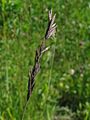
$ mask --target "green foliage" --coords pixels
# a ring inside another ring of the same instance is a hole
[[[26,100],[27,92],[28,74],[34,63],[35,50],[40,43],[45,33],[47,22],[48,9],[52,8],[54,13],[56,13],[57,32],[56,37],[49,40],[46,46],[51,46],[51,48],[43,57],[41,63],[41,70],[36,79],[36,82],[34,90],[29,102],[28,103],[26,110],[24,114],[24,120],[90,120],[90,0],[51,0],[53,1],[47,0],[31,0],[33,1],[27,0],[13,0],[15,1],[9,0],[1,0],[0,3],[0,120],[20,120],[22,116],[23,108],[25,104]]]

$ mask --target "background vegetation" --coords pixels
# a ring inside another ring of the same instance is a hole
[[[21,120],[22,113],[26,100],[27,93],[28,73],[32,67],[34,62],[35,51],[37,47],[40,43],[45,33],[46,27],[47,27],[48,9],[52,8],[54,13],[56,13],[57,33],[55,38],[49,40],[47,44],[49,46],[51,46],[50,50],[44,55],[42,59],[41,64],[42,65],[41,70],[36,79],[36,84],[32,95],[26,109],[24,116],[24,120],[90,120],[90,0],[29,0],[0,0],[0,120]]]

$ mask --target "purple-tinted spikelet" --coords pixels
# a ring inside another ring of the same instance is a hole
[[[54,23],[56,15],[57,14],[52,15],[52,10],[50,10],[48,16],[49,20],[48,23],[48,27],[46,31],[45,38],[46,39],[50,38],[50,37],[55,35],[56,30],[56,26],[57,28],[55,21]]]

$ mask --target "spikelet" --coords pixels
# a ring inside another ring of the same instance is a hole
[[[56,23],[54,23],[56,15],[55,13],[52,17],[52,10],[50,10],[48,16],[49,20],[48,23],[48,27],[46,31],[45,38],[45,39],[49,39],[50,37],[55,35],[57,26],[56,27]]]

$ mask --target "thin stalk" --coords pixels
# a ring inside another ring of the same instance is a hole
[[[56,38],[53,39],[55,39],[55,43],[52,47],[52,53],[51,64],[51,68],[49,74],[48,86],[47,84],[48,88],[47,86],[48,90],[46,96],[45,103],[47,101],[50,91],[50,85],[52,77],[52,72],[54,63],[55,53],[56,42],[57,42]],[[48,116],[47,120],[48,119],[49,120],[50,116],[49,118],[49,113],[48,112],[47,110],[47,103],[46,106],[46,110],[47,112],[46,113],[48,113],[48,114],[47,116]]]
[[[52,53],[51,66],[50,72],[49,75],[48,88],[50,88],[50,84],[52,77],[52,73],[54,61],[55,53],[56,42],[56,38],[55,40],[55,44],[53,46],[52,51],[53,49]],[[49,94],[49,89],[48,92]]]

